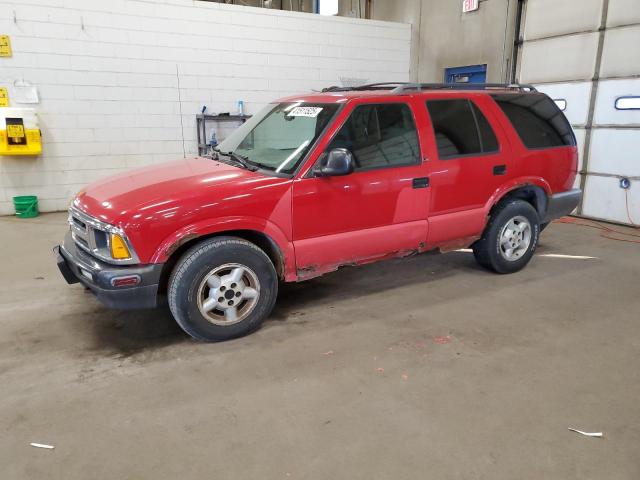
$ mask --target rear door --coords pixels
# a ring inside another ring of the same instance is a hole
[[[399,254],[423,248],[426,240],[428,204],[429,196],[427,167],[424,163],[416,126],[425,113],[422,109],[416,119],[412,99],[384,99],[377,103],[361,102],[347,106],[339,127],[321,143],[300,178],[296,179],[293,186],[293,232],[298,272],[302,276],[313,276],[334,269],[340,265],[371,260],[390,254]],[[352,152],[356,163],[354,172],[346,176],[316,177],[311,174],[311,167],[320,156],[334,148],[346,148]]]
[[[494,105],[486,95],[454,95],[428,98],[424,103],[430,117],[431,127],[425,134],[431,147],[432,168],[431,181],[431,209],[429,219],[430,229],[428,242],[431,247],[456,240],[463,244],[471,237],[478,235],[484,227],[486,216],[483,208],[499,187],[518,174],[518,163],[513,161],[509,143],[495,116]]]

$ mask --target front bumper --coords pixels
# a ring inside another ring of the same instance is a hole
[[[547,223],[553,220],[569,214],[578,206],[582,197],[582,190],[578,189],[574,189],[567,191],[552,195],[549,197],[545,216],[542,223]]]
[[[54,248],[54,253],[59,270],[66,281],[70,284],[79,282],[90,289],[105,306],[116,309],[135,309],[156,308],[158,287],[163,264],[155,264],[139,266],[119,266],[111,265],[96,259],[83,250],[78,248],[68,232],[63,244]],[[113,278],[134,275],[141,277],[138,285],[129,287],[114,287],[111,282]]]

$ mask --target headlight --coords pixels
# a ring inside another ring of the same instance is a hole
[[[101,221],[72,206],[69,210],[69,222],[73,240],[77,246],[103,261],[113,264],[135,264],[140,263],[135,251],[129,242],[124,232],[119,228]]]

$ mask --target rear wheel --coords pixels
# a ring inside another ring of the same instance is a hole
[[[206,341],[220,341],[242,336],[256,329],[270,313],[275,303],[278,284],[275,269],[269,257],[255,245],[242,239],[231,237],[217,237],[200,243],[185,253],[176,266],[169,280],[168,297],[170,310],[177,322],[186,333],[199,340]]]
[[[500,204],[492,215],[482,237],[473,246],[474,256],[479,264],[498,273],[511,273],[521,270],[531,259],[537,245],[540,231],[539,218],[536,210],[528,203],[522,200],[511,200]]]

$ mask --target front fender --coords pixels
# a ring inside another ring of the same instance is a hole
[[[247,230],[261,233],[269,237],[278,247],[282,253],[284,264],[285,280],[290,281],[296,279],[295,254],[293,244],[277,225],[263,218],[230,216],[204,220],[181,228],[163,240],[152,256],[151,263],[165,263],[174,252],[181,246],[199,237],[237,230]]]

